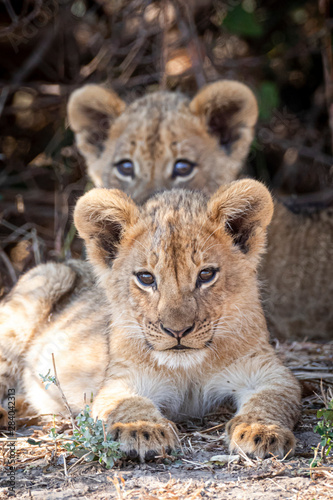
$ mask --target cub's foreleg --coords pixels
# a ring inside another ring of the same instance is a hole
[[[110,380],[106,386],[100,391],[93,406],[93,414],[94,418],[98,417],[106,422],[108,431],[113,435],[114,439],[121,443],[121,448],[130,458],[151,459],[158,455],[168,452],[175,447],[177,439],[177,432],[174,424],[163,417],[159,410],[149,398],[140,396],[128,385],[122,380]]]
[[[16,389],[16,400],[25,402],[22,398],[17,399],[20,392],[20,382],[24,365],[24,356],[33,338],[48,320],[53,308],[57,301],[73,288],[76,278],[76,272],[66,265],[62,264],[49,263],[38,266],[22,276],[9,295],[0,303],[0,404],[8,397],[8,389]],[[0,406],[0,426],[5,426],[7,422],[7,411]]]
[[[292,430],[299,416],[301,395],[299,383],[288,369],[281,364],[274,354],[268,355],[263,354],[243,359],[229,369],[228,380],[237,404],[238,410],[237,414],[227,425],[226,430],[231,452],[241,450],[250,455],[261,458],[275,456],[282,458],[289,453],[289,457],[294,453],[295,445],[295,439]]]

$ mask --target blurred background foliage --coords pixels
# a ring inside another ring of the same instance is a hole
[[[81,256],[82,248],[71,221],[72,207],[79,195],[91,186],[86,176],[84,164],[73,143],[73,135],[66,123],[66,103],[69,95],[76,88],[88,82],[108,83],[126,100],[130,101],[146,92],[162,89],[179,90],[191,96],[204,84],[221,78],[236,79],[247,83],[257,95],[260,109],[260,120],[245,172],[266,182],[279,197],[291,200],[300,211],[307,206],[324,207],[332,204],[333,84],[332,49],[333,8],[329,0],[85,0],[1,0],[0,10],[0,296],[8,291],[22,271],[49,258],[57,259]]]

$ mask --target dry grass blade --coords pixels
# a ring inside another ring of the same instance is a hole
[[[8,270],[8,272],[13,284],[17,283],[17,279],[15,271],[10,260],[5,252],[0,248],[0,256],[3,261],[5,265]]]
[[[52,352],[52,360],[53,364],[55,381],[56,385],[59,390],[64,404],[68,412],[72,425],[73,431],[77,428],[75,424],[74,416],[68,402],[66,397],[61,387],[57,374],[56,366],[55,361],[54,355]]]
[[[68,476],[67,467],[66,458],[64,453],[62,456],[63,457],[64,473],[66,477]]]
[[[201,434],[204,434],[210,432],[215,431],[224,427],[225,427],[226,424],[225,423],[221,423],[221,424],[216,425],[208,429],[203,430],[202,429]]]

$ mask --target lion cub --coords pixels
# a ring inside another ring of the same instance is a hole
[[[76,141],[79,149],[86,159],[89,175],[97,187],[113,187],[123,189],[137,202],[142,202],[158,190],[179,187],[198,189],[210,195],[220,186],[236,179],[239,175],[250,148],[258,115],[258,109],[255,97],[250,89],[242,83],[233,81],[219,81],[202,88],[192,100],[181,94],[166,92],[156,92],[145,96],[128,105],[114,92],[97,85],[88,85],[75,91],[69,100],[68,109],[69,122],[76,135]],[[324,210],[312,215],[294,214],[281,203],[276,202],[273,220],[268,232],[268,252],[264,258],[261,275],[264,282],[263,295],[269,328],[273,335],[283,339],[313,337],[331,339],[333,320],[331,298],[333,291],[333,266],[331,266],[333,242],[333,209]]]
[[[295,439],[291,431],[299,414],[300,392],[299,384],[288,369],[279,361],[268,341],[268,333],[258,294],[256,270],[265,246],[266,229],[272,217],[273,203],[268,190],[258,181],[242,180],[220,188],[209,200],[201,193],[178,189],[156,195],[140,208],[120,190],[94,189],[78,200],[74,215],[76,227],[85,241],[90,262],[97,281],[85,277],[85,263],[43,264],[23,276],[1,307],[0,343],[7,358],[7,371],[20,360],[20,388],[29,404],[40,413],[52,413],[64,410],[56,386],[45,390],[38,375],[52,367],[51,353],[54,353],[59,379],[73,412],[78,412],[84,406],[83,395],[94,393],[93,414],[105,420],[108,430],[121,444],[121,448],[131,457],[150,458],[177,445],[176,430],[171,420],[203,415],[229,398],[234,399],[238,414],[226,425],[230,452],[240,449],[259,458],[274,455],[281,457],[295,449]],[[8,380],[2,375],[0,387],[8,386]],[[6,372],[3,359],[0,374]]]

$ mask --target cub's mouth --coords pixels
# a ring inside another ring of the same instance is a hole
[[[183,345],[179,344],[178,345],[171,347],[173,348],[167,349],[169,351],[173,350],[174,351],[191,350],[198,350],[195,348],[190,347]]]

